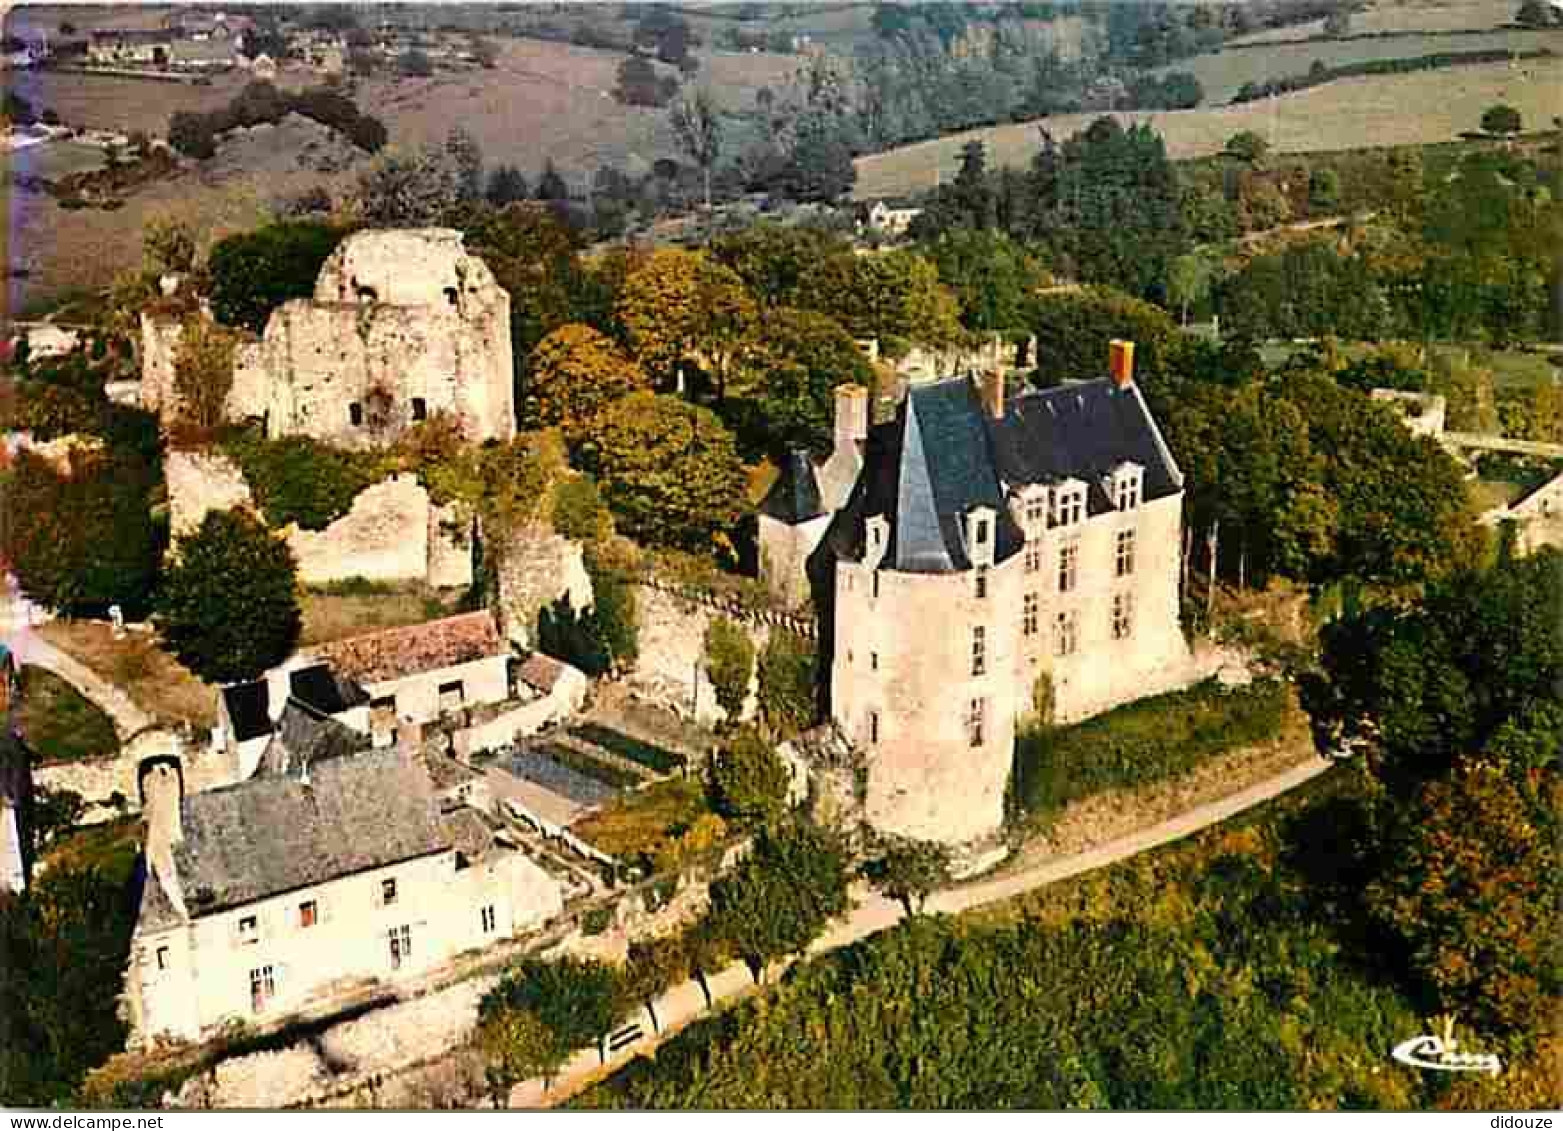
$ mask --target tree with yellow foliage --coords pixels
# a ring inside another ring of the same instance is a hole
[[[625,355],[615,342],[599,331],[580,323],[569,323],[548,333],[531,352],[523,392],[522,418],[527,428],[558,428],[572,449],[582,441],[595,417],[611,403],[632,392],[649,389],[652,383],[640,365]]]
[[[683,367],[693,360],[714,376],[719,398],[725,394],[726,379],[741,340],[756,317],[756,306],[737,273],[700,253],[677,248],[659,248],[625,280],[616,311],[636,358],[663,388],[678,388]]]

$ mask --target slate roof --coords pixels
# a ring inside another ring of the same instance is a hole
[[[293,670],[289,675],[290,697],[323,715],[334,715],[369,701],[367,693],[349,679],[344,678],[324,662]]]
[[[319,646],[315,651],[329,662],[338,674],[361,683],[376,683],[423,673],[506,652],[491,612],[479,611],[419,624],[389,629]]]
[[[370,741],[368,737],[323,714],[294,698],[290,698],[285,705],[272,737],[262,754],[256,776],[272,776],[297,774],[319,762],[353,755],[366,748]]]
[[[788,452],[782,461],[779,475],[758,508],[760,513],[789,524],[797,524],[819,516],[825,513],[812,459],[806,450],[794,449]]]
[[[430,782],[423,769],[394,749],[329,760],[312,766],[307,783],[291,776],[259,777],[237,785],[191,794],[181,801],[183,840],[174,846],[174,863],[192,915],[204,915],[353,874],[445,851],[450,841],[441,828]]]
[[[269,712],[269,688],[265,679],[237,685],[224,688],[222,693],[225,709],[234,732],[235,740],[241,742],[273,732],[273,726]]]
[[[1181,476],[1136,388],[1120,389],[1106,379],[1025,392],[1007,399],[1002,419],[993,419],[984,411],[972,382],[963,377],[910,387],[895,421],[870,429],[863,471],[826,536],[831,550],[843,559],[862,560],[867,518],[885,516],[891,530],[885,557],[886,567],[903,572],[948,572],[969,569],[963,518],[975,506],[989,506],[997,512],[996,563],[1020,551],[1025,539],[1005,502],[1008,492],[1025,484],[1053,484],[1072,477],[1087,482],[1087,513],[1094,516],[1114,508],[1105,483],[1114,468],[1127,461],[1144,467],[1142,500],[1152,501],[1181,491]]]

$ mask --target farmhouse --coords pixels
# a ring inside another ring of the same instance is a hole
[[[170,62],[176,35],[169,30],[108,30],[91,32],[87,49],[87,59],[94,64],[107,66],[120,65],[163,66]]]
[[[1017,719],[1040,714],[1067,722],[1188,681],[1192,662],[1179,626],[1178,587],[1183,477],[1132,379],[1132,343],[1114,343],[1110,377],[1006,396],[1000,376],[912,384],[893,422],[869,427],[863,390],[844,390],[837,402],[835,449],[822,465],[794,455],[760,510],[762,552],[773,587],[796,593],[803,568],[819,614],[832,721],[866,760],[866,819],[885,831],[954,843],[975,842],[999,829]]]
[[[432,971],[462,951],[482,947],[544,923],[562,910],[561,887],[496,824],[474,809],[441,804],[428,771],[403,749],[360,752],[322,749],[263,768],[255,779],[180,799],[175,775],[165,767],[148,786],[148,874],[132,942],[127,987],[133,1047],[163,1037],[199,1039],[237,1020],[264,1026],[306,1011],[328,1010],[377,997]]]
[[[440,411],[455,417],[470,440],[507,439],[514,434],[509,297],[480,258],[466,254],[461,233],[446,229],[363,230],[345,238],[322,267],[312,298],[291,300],[272,312],[260,340],[242,343],[235,353],[233,386],[225,409],[232,420],[259,419],[270,438],[300,435],[348,446],[371,446],[392,441],[406,428]],[[143,355],[141,404],[165,415],[175,408],[174,361],[182,323],[172,315],[150,312],[142,315]]]

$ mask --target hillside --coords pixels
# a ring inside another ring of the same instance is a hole
[[[1122,121],[1149,121],[1165,138],[1170,156],[1179,159],[1219,153],[1230,135],[1250,129],[1272,140],[1277,152],[1302,152],[1416,144],[1454,140],[1460,132],[1475,129],[1485,108],[1501,100],[1515,106],[1531,126],[1544,126],[1563,111],[1563,58],[1530,61],[1516,68],[1504,62],[1400,75],[1345,79],[1275,99],[1239,105],[1170,112],[1114,114]],[[1088,125],[1097,113],[1058,116],[957,134],[857,159],[856,199],[870,199],[922,191],[954,176],[962,147],[975,138],[986,142],[990,166],[1026,166],[1037,149],[1039,126],[1062,138]]]

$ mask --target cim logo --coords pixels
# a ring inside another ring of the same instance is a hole
[[[1451,1037],[1442,1037],[1428,1034],[1417,1036],[1398,1045],[1392,1050],[1392,1058],[1411,1067],[1440,1071],[1472,1071],[1485,1072],[1495,1076],[1501,1072],[1501,1063],[1497,1054],[1478,1054],[1455,1052],[1458,1042]]]

